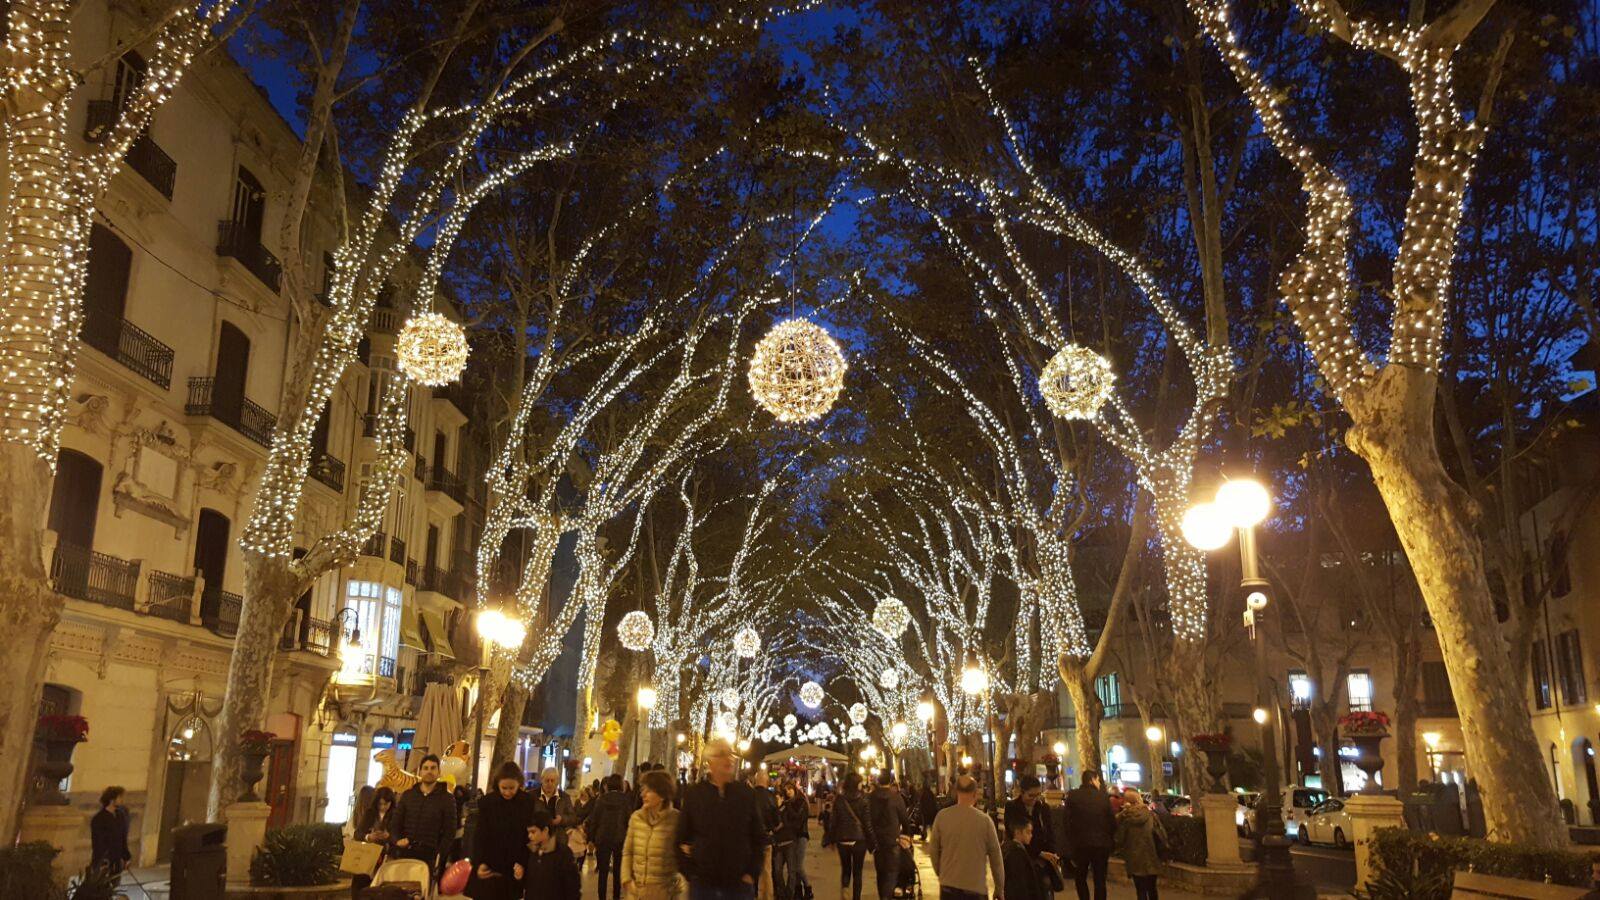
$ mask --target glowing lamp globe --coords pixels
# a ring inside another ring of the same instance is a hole
[[[910,614],[905,604],[892,596],[880,600],[873,611],[872,622],[873,628],[891,640],[898,639],[904,632],[910,621]]]
[[[879,686],[886,690],[893,690],[897,688],[899,683],[899,672],[893,668],[887,668],[880,674],[879,681]]]
[[[814,421],[831,409],[841,391],[847,365],[839,344],[822,328],[802,318],[781,321],[757,343],[749,367],[748,378],[754,400],[783,423]]]
[[[973,665],[964,670],[961,677],[961,686],[963,691],[968,694],[980,694],[989,687],[989,677],[984,669],[977,665]]]
[[[1205,551],[1215,550],[1225,545],[1231,539],[1233,527],[1220,509],[1213,503],[1203,503],[1190,508],[1184,515],[1180,526],[1184,539],[1196,548]]]
[[[620,642],[625,649],[636,652],[644,650],[650,646],[654,636],[653,622],[648,614],[640,610],[627,612],[618,624],[617,631]]]
[[[850,721],[855,724],[860,724],[864,723],[868,715],[868,710],[864,703],[858,702],[851,705],[848,711]]]
[[[918,719],[926,725],[932,722],[936,714],[936,709],[934,704],[930,701],[922,701],[917,704],[916,712]]]
[[[746,659],[754,658],[759,651],[761,644],[759,634],[752,627],[745,627],[736,633],[733,642],[734,651],[738,657]]]
[[[1237,479],[1224,482],[1218,490],[1214,504],[1228,523],[1237,528],[1249,528],[1263,521],[1271,511],[1271,498],[1265,487],[1258,482],[1250,479]]]
[[[657,703],[658,697],[656,690],[651,686],[646,685],[639,688],[637,695],[637,701],[640,708],[647,710],[653,709]]]
[[[445,385],[457,380],[466,366],[468,355],[468,344],[463,326],[436,312],[427,312],[412,317],[403,327],[397,339],[396,354],[401,370],[411,379],[425,386],[434,387]]]
[[[808,681],[800,688],[799,697],[802,704],[811,709],[818,709],[822,704],[824,695],[822,687],[814,681]]]
[[[1093,419],[1109,399],[1114,383],[1114,375],[1110,362],[1104,357],[1090,349],[1077,345],[1067,345],[1049,360],[1039,379],[1039,389],[1047,406],[1056,417],[1067,419]]]
[[[908,726],[903,722],[894,722],[891,728],[891,735],[897,742],[904,740],[908,732]]]
[[[798,719],[794,714],[790,713],[785,715],[783,722],[783,726],[786,731],[791,731],[798,726]]]

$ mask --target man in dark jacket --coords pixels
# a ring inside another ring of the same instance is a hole
[[[118,785],[105,788],[100,798],[101,810],[91,818],[92,865],[114,873],[123,871],[132,857],[128,847],[129,815],[122,802],[126,790]]]
[[[1015,818],[1027,819],[1031,827],[1031,839],[1025,846],[1032,857],[1055,863],[1059,861],[1057,844],[1054,838],[1052,821],[1047,804],[1042,799],[1043,789],[1037,776],[1024,774],[1020,779],[1018,796],[1007,803],[1003,818],[1008,822]]]
[[[707,744],[705,754],[709,777],[684,789],[677,834],[681,868],[690,882],[690,900],[748,900],[753,897],[761,869],[767,835],[753,789],[735,779],[735,757],[730,743],[715,739]]]
[[[437,869],[442,851],[449,848],[455,837],[458,822],[455,800],[450,790],[438,783],[440,772],[440,758],[433,753],[423,757],[418,773],[419,782],[401,795],[397,802],[393,827],[394,843],[397,857],[422,860]]]
[[[875,868],[879,900],[890,900],[898,883],[903,853],[900,840],[911,820],[903,798],[894,785],[893,773],[886,769],[878,775],[877,786],[869,798],[869,806]]]
[[[571,798],[559,788],[560,775],[557,769],[550,767],[541,772],[540,785],[540,792],[535,798],[536,805],[551,813],[555,840],[566,846],[569,828],[580,823],[581,817],[577,816]]]
[[[604,900],[608,874],[614,873],[613,899],[621,900],[621,860],[622,850],[627,834],[629,819],[633,812],[633,800],[631,794],[624,790],[624,781],[620,774],[614,773],[602,781],[604,793],[594,801],[585,824],[586,832],[597,853],[598,899]]]
[[[1106,875],[1110,853],[1115,845],[1116,822],[1109,797],[1104,789],[1100,771],[1086,768],[1079,786],[1068,793],[1066,800],[1066,816],[1068,831],[1072,838],[1075,869],[1074,878],[1079,900],[1090,900],[1088,878],[1092,871],[1095,884],[1094,900],[1107,900]]]

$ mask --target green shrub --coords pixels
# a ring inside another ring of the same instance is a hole
[[[250,875],[253,884],[276,886],[308,886],[334,883],[337,877],[337,866],[343,850],[343,839],[339,825],[312,824],[288,826],[268,832],[261,847],[257,848],[251,860]]]
[[[65,897],[65,889],[52,872],[52,863],[58,851],[47,842],[29,842],[10,847],[0,847],[0,900],[54,900]]]
[[[1550,849],[1494,842],[1481,839],[1418,834],[1399,828],[1377,830],[1369,844],[1377,874],[1392,873],[1397,882],[1413,875],[1425,884],[1441,878],[1452,880],[1454,871],[1464,870],[1543,883],[1546,878],[1558,885],[1581,886],[1588,885],[1591,862],[1598,857],[1592,852]]]
[[[1168,860],[1204,867],[1207,859],[1207,841],[1205,823],[1203,817],[1197,816],[1190,817],[1159,814],[1159,818],[1168,836]]]
[[[114,900],[121,877],[120,873],[114,874],[104,866],[98,867],[86,867],[83,872],[72,880],[69,895],[71,900]]]

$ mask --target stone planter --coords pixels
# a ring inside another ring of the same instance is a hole
[[[1045,763],[1047,778],[1050,784],[1054,786],[1060,787],[1060,783],[1057,779],[1059,774],[1059,764]]]
[[[350,881],[346,879],[327,885],[300,887],[233,885],[227,887],[225,897],[229,900],[347,900],[351,894]]]
[[[70,801],[59,789],[59,783],[69,777],[74,770],[72,756],[78,741],[69,739],[46,739],[41,742],[44,749],[43,756],[37,761],[35,771],[40,780],[32,801],[35,805],[66,806]]]
[[[240,766],[240,779],[244,787],[244,792],[237,798],[239,802],[260,802],[260,798],[255,794],[255,786],[264,776],[263,765],[269,751],[242,751]]]
[[[1227,748],[1210,748],[1203,747],[1199,748],[1206,756],[1206,771],[1212,781],[1208,789],[1208,793],[1227,793],[1224,781],[1228,771],[1228,758],[1229,752]]]
[[[1366,783],[1359,793],[1363,795],[1378,795],[1384,793],[1377,782],[1377,776],[1383,768],[1383,762],[1381,754],[1381,742],[1390,735],[1384,733],[1352,735],[1349,737],[1359,753],[1353,763],[1368,776]]]

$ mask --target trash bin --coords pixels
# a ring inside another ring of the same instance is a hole
[[[173,848],[171,860],[170,900],[217,900],[225,895],[226,869],[226,845],[227,825],[220,823],[198,823],[176,827],[173,831]]]

